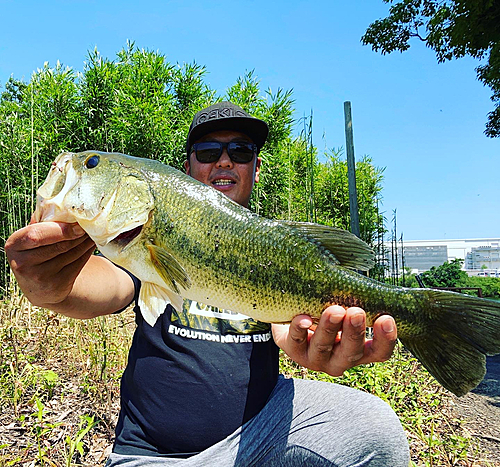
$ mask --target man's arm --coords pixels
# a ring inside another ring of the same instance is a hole
[[[71,317],[84,319],[112,313],[126,306],[132,300],[134,292],[133,282],[129,275],[104,258],[92,255],[96,246],[77,224],[72,224],[53,222],[44,222],[31,224],[13,233],[6,242],[5,249],[10,266],[23,292],[30,302],[37,306],[44,307]]]
[[[362,309],[355,307],[346,309],[340,306],[336,305],[329,307],[324,311],[315,330],[312,319],[306,315],[295,316],[290,325],[272,325],[273,337],[277,345],[295,361],[306,368],[325,372],[333,376],[341,376],[344,371],[357,365],[383,361],[389,359],[393,351],[397,337],[396,325],[392,317],[387,315],[379,317],[373,325],[373,339],[366,339],[366,315]]]

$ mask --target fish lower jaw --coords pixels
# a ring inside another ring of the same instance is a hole
[[[34,215],[36,222],[49,221],[58,222],[73,223],[77,222],[75,216],[71,213],[65,210],[60,208],[61,207],[52,203],[41,201],[37,205]]]

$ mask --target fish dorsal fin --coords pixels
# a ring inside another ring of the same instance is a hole
[[[166,286],[172,290],[177,294],[181,294],[178,285],[184,289],[190,288],[191,282],[185,270],[171,254],[165,249],[155,245],[149,244],[147,246],[150,252],[150,257],[153,265],[158,273],[165,282]]]
[[[164,311],[167,305],[170,304],[178,311],[182,310],[183,299],[178,295],[173,293],[167,289],[150,282],[143,282],[141,286],[138,302],[143,318],[153,328],[158,318]]]
[[[317,242],[323,247],[333,254],[342,266],[359,270],[366,271],[374,266],[374,252],[365,242],[346,230],[334,227],[305,222],[281,221],[284,224],[297,230],[307,237]]]

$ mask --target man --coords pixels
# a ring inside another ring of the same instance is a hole
[[[396,337],[395,323],[390,316],[382,316],[374,323],[374,340],[365,340],[365,315],[362,309],[332,306],[325,310],[316,328],[309,316],[298,314],[290,325],[271,325],[258,322],[227,310],[220,310],[186,300],[181,311],[168,306],[153,328],[145,323],[136,303],[136,329],[121,387],[121,409],[114,448],[107,466],[177,465],[256,466],[408,466],[408,445],[399,421],[388,405],[373,396],[347,387],[315,381],[285,379],[278,376],[278,346],[299,364],[337,376],[355,365],[386,360],[391,355]],[[7,256],[21,288],[32,303],[75,318],[88,318],[118,312],[137,298],[141,284],[136,278],[101,257],[92,255],[95,246],[77,225],[48,222],[30,225],[14,233],[6,243]],[[190,176],[222,192],[234,201],[247,208],[254,184],[259,180],[261,161],[258,154],[268,135],[267,123],[250,116],[233,103],[221,102],[201,111],[195,116],[187,138],[185,169]]]

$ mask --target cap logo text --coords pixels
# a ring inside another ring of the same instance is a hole
[[[206,112],[199,115],[196,122],[196,125],[203,123],[207,121],[216,119],[234,117],[249,117],[246,113],[242,111],[229,108],[223,108],[221,109],[214,109],[209,112]]]

